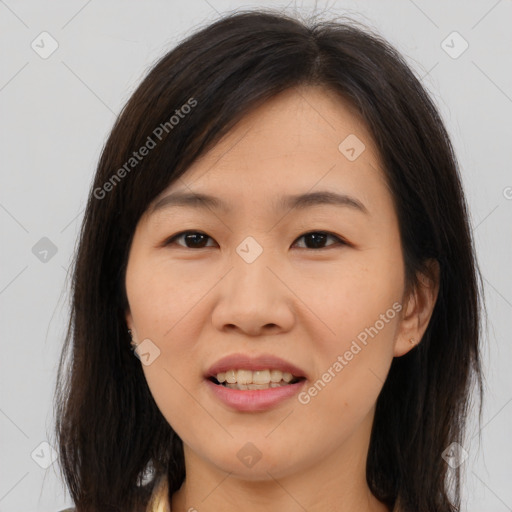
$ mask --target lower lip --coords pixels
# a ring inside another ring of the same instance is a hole
[[[262,411],[274,407],[293,396],[297,394],[304,385],[306,381],[305,379],[300,380],[299,382],[278,387],[258,390],[244,390],[232,389],[215,383],[208,379],[206,379],[207,384],[218,399],[225,404],[239,411]]]

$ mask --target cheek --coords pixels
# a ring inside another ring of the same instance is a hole
[[[326,441],[322,437],[338,440],[348,438],[354,430],[368,415],[373,408],[388,374],[393,357],[393,341],[397,323],[396,319],[391,319],[395,312],[391,306],[383,312],[389,311],[387,323],[379,319],[377,325],[373,314],[367,311],[366,315],[353,315],[353,323],[345,323],[339,319],[337,326],[337,339],[329,341],[320,341],[315,351],[315,355],[317,371],[312,380],[298,397],[300,414],[304,420],[303,429],[313,428],[308,434],[318,441],[320,445]],[[318,428],[317,418],[325,419],[321,434],[317,432]],[[359,319],[366,316],[369,321],[361,323]],[[375,312],[382,311],[376,307]]]
[[[324,388],[336,388],[341,391],[339,401],[351,399],[359,400],[358,396],[364,391],[372,393],[383,384],[393,358],[393,346],[398,324],[398,314],[396,310],[401,307],[398,302],[392,303],[387,301],[380,307],[366,304],[367,310],[340,317],[335,325],[336,335],[320,339],[315,348],[315,356],[317,363],[315,378],[320,381],[317,386],[318,390],[323,392]]]
[[[195,386],[200,375],[196,340],[200,339],[201,326],[196,317],[198,297],[203,295],[197,282],[186,283],[187,279],[168,268],[163,270],[158,263],[146,264],[134,257],[131,261],[127,270],[126,286],[131,315],[140,341],[148,340],[152,343],[145,342],[151,355],[150,364],[141,364],[148,386],[159,408],[173,428],[177,418],[183,416],[183,410],[187,411],[187,422],[194,421],[195,416],[204,423],[204,411],[197,410],[197,404],[190,393],[194,391],[191,381]]]
[[[402,264],[399,256],[394,258],[376,250],[358,254],[352,254],[340,264],[326,266],[325,275],[321,275],[317,272],[305,278],[304,273],[296,280],[294,292],[304,299],[310,311],[315,314],[316,338],[322,333],[320,346],[324,347],[327,354],[347,349],[351,341],[361,334],[363,343],[365,330],[377,323],[377,329],[384,332],[380,339],[392,337],[398,319],[395,303],[401,300],[404,286]]]
[[[400,301],[403,289],[402,267],[376,253],[374,257],[365,257],[364,261],[359,261],[332,274],[327,288],[309,295],[311,309],[319,312],[319,330],[310,336],[314,340],[315,380],[312,386],[306,391],[303,402],[311,401],[312,408],[323,408],[330,403],[338,412],[342,410],[358,416],[366,413],[376,399],[385,380],[392,361],[395,336],[399,325],[399,314],[402,308]]]
[[[175,335],[177,328],[181,326],[183,319],[187,319],[193,310],[199,299],[211,286],[204,280],[193,279],[195,273],[191,272],[186,273],[180,272],[179,267],[171,265],[167,262],[148,258],[143,262],[142,258],[134,260],[128,269],[126,283],[128,298],[132,315],[140,336],[167,340]]]
[[[145,316],[140,316],[140,324],[146,333],[145,337],[151,339],[157,348],[159,354],[150,365],[143,365],[143,371],[150,391],[160,411],[170,425],[185,441],[189,440],[189,435],[194,436],[197,430],[191,425],[201,425],[200,430],[205,429],[212,431],[219,428],[219,424],[212,417],[205,413],[205,409],[198,399],[198,394],[203,383],[202,369],[198,363],[201,359],[201,352],[196,340],[200,339],[200,333],[202,328],[192,315],[185,315],[181,313],[181,308],[173,314],[154,308],[146,311]]]

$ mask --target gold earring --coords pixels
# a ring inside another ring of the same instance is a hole
[[[414,337],[413,337],[409,339],[409,342],[413,345],[417,344],[416,343],[416,341]]]

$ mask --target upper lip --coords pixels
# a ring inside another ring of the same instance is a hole
[[[207,371],[206,378],[215,377],[218,373],[225,372],[232,369],[243,369],[255,371],[268,369],[273,370],[278,370],[291,373],[294,377],[306,377],[305,372],[295,365],[285,360],[270,354],[263,354],[256,356],[251,356],[238,353],[227,356],[222,358],[212,365]]]

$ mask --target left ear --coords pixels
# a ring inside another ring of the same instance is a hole
[[[407,353],[419,343],[427,328],[438,296],[440,277],[440,269],[438,261],[434,259],[429,259],[426,264],[427,270],[417,274],[417,283],[412,290],[407,292],[403,302],[405,306],[402,310],[402,314],[394,345],[394,357],[400,357]]]

